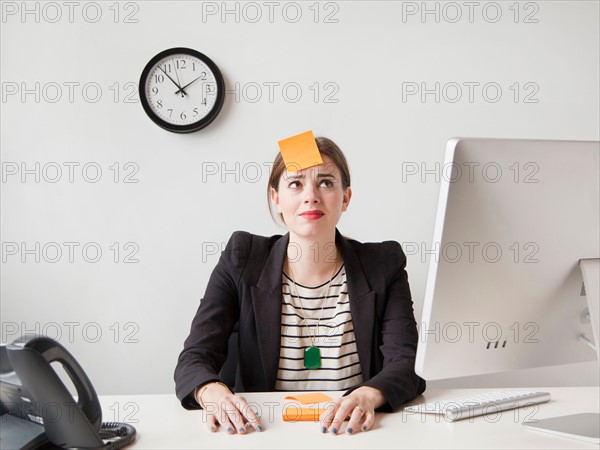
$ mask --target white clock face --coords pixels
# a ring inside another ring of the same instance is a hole
[[[169,124],[180,126],[192,125],[204,119],[212,110],[217,102],[218,86],[215,75],[205,62],[194,56],[182,53],[169,55],[159,60],[149,71],[145,83],[144,93],[150,109],[156,116]]]

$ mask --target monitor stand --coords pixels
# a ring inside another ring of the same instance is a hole
[[[600,413],[582,413],[533,421],[523,422],[523,426],[533,430],[546,432],[598,444],[600,444]],[[582,272],[593,335],[593,344],[597,353],[597,360],[600,367],[599,325],[600,309],[600,259],[580,259],[579,265]],[[584,341],[590,341],[583,336]]]

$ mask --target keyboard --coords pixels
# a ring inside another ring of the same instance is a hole
[[[548,392],[530,391],[491,391],[472,395],[467,397],[448,399],[405,407],[404,411],[412,413],[431,414],[443,415],[447,420],[452,422],[464,419],[532,405],[549,401],[552,398]]]

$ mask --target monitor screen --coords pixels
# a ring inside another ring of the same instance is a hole
[[[596,352],[584,342],[594,341],[579,259],[600,258],[600,142],[496,139],[469,139],[451,139],[447,145],[432,245],[433,249],[426,286],[416,363],[416,373],[430,380],[595,360]]]

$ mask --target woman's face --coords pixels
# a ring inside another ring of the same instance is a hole
[[[330,236],[331,231],[334,230],[342,214],[347,208],[351,195],[351,191],[349,187],[344,191],[339,169],[327,155],[321,155],[323,160],[322,164],[295,172],[284,171],[279,181],[278,190],[271,188],[271,197],[277,209],[278,213],[282,214],[286,224],[291,231],[300,236],[307,237],[321,237]]]

